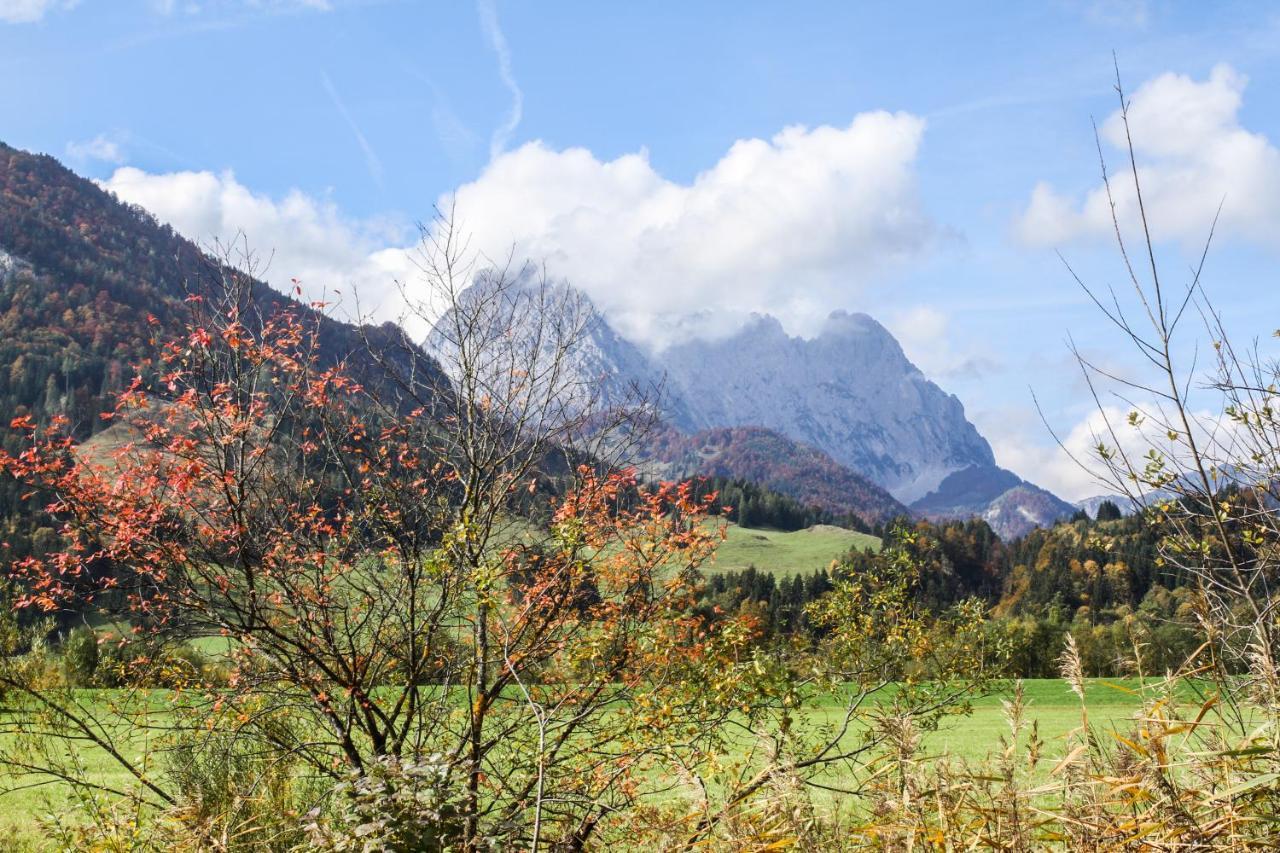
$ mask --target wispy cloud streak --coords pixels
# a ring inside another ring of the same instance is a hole
[[[478,0],[477,7],[482,28],[497,58],[499,75],[504,85],[511,94],[511,106],[505,121],[495,129],[491,137],[490,148],[490,160],[495,159],[502,154],[511,135],[518,126],[522,118],[523,106],[523,93],[513,75],[510,49],[499,24],[495,7],[492,0]]]
[[[322,83],[333,104],[353,133],[363,153],[367,168],[371,177],[380,188],[385,188],[383,167],[380,159],[356,122],[327,74],[322,71],[320,75]]]

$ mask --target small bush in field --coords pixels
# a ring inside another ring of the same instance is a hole
[[[100,659],[98,639],[93,629],[86,626],[79,626],[70,632],[62,644],[62,661],[64,674],[69,686],[82,687],[94,686],[96,673]]]
[[[289,724],[284,718],[264,716],[260,731],[249,732],[231,723],[193,730],[181,737],[165,754],[166,777],[178,794],[177,807],[169,811],[169,823],[176,828],[175,843],[193,839],[210,846],[196,848],[233,851],[279,851],[308,849],[301,817],[323,794],[326,783],[300,772],[298,760],[273,748],[270,741],[286,735]]]
[[[92,681],[68,681],[73,686],[169,688],[182,687],[197,683],[212,686],[226,684],[225,668],[217,661],[187,642],[167,643],[146,635],[138,636],[107,634],[95,640],[97,655]]]
[[[371,853],[376,850],[394,853],[437,853],[453,849],[462,836],[461,793],[451,778],[448,764],[436,757],[416,761],[384,756],[369,764],[364,773],[353,773],[333,789],[332,815],[323,819],[318,809],[310,815],[311,842],[315,849],[346,853]]]

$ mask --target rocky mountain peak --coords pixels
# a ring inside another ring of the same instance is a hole
[[[734,335],[735,337],[744,335],[765,337],[780,340],[788,340],[789,337],[781,323],[777,318],[769,314],[752,313],[748,321],[741,330]]]
[[[756,318],[736,334],[718,341],[689,341],[666,350],[660,360],[684,397],[699,427],[760,425],[816,447],[882,485],[900,500],[910,501],[929,493],[951,472],[973,465],[995,464],[990,447],[965,418],[961,403],[928,380],[906,357],[896,340],[883,326],[867,315],[839,311],[832,313],[816,338],[789,337],[775,318]]]
[[[900,370],[904,375],[917,374],[923,378],[923,374],[907,357],[898,341],[883,325],[867,314],[835,311],[828,316],[813,343],[818,347],[825,347],[844,354],[858,356],[866,365],[879,364],[888,369]]]
[[[547,305],[569,305],[582,313],[580,333],[569,356],[571,371],[581,385],[598,391],[597,404],[621,405],[639,390],[657,394],[664,419],[682,433],[733,438],[732,456],[734,477],[759,473],[757,461],[781,453],[790,469],[785,477],[774,464],[768,469],[771,487],[810,498],[821,493],[825,504],[832,505],[831,495],[813,489],[816,481],[847,483],[829,472],[839,467],[888,492],[878,505],[877,513],[894,504],[930,518],[986,516],[1001,535],[1017,535],[1062,513],[1062,502],[996,465],[991,447],[967,419],[961,402],[928,379],[910,360],[886,327],[865,313],[833,311],[812,339],[790,335],[776,317],[757,313],[732,335],[712,340],[689,339],[651,355],[617,333],[586,296],[562,283],[548,285],[530,277],[511,282],[503,294],[512,314],[547,311]],[[427,343],[448,365],[446,316]],[[469,298],[483,299],[496,282],[482,277]],[[873,489],[860,488],[863,504]]]
[[[458,295],[457,302],[471,332],[505,338],[514,330],[514,346],[524,348],[529,365],[541,361],[541,368],[530,367],[530,374],[549,374],[550,360],[562,357],[554,351],[562,344],[570,344],[562,355],[565,361],[556,372],[556,392],[572,408],[576,402],[585,410],[643,407],[659,411],[666,420],[681,429],[693,429],[693,421],[682,397],[669,391],[664,372],[634,344],[620,336],[584,293],[559,280],[545,280],[530,266],[511,276],[499,276],[491,271],[480,271],[473,284]],[[424,345],[448,371],[457,369],[458,344],[453,311],[448,311],[436,322]],[[540,317],[539,330],[524,322],[530,316]],[[498,369],[508,369],[507,359],[502,358]],[[499,381],[493,387],[504,387]]]
[[[878,338],[897,346],[896,340],[886,328],[868,314],[861,312],[849,312],[841,309],[830,312],[818,337],[829,337],[852,336],[864,339],[871,338]]]

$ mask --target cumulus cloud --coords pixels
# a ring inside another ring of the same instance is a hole
[[[627,336],[661,347],[670,342],[675,325],[702,333],[726,332],[749,312],[773,312],[795,333],[812,333],[832,307],[846,307],[886,267],[924,252],[939,233],[918,199],[914,166],[925,122],[907,113],[870,112],[859,115],[846,127],[788,127],[770,139],[738,140],[718,162],[686,184],[670,180],[654,170],[645,151],[603,161],[584,148],[556,150],[536,141],[495,158],[480,176],[441,202],[446,210],[455,201],[458,222],[479,249],[493,259],[505,258],[513,248],[588,292]]]
[[[1106,467],[1097,454],[1100,443],[1113,453],[1121,452],[1140,473],[1148,451],[1155,449],[1165,456],[1175,471],[1191,470],[1184,442],[1171,440],[1166,432],[1168,420],[1150,400],[1133,404],[1109,403],[1094,409],[1064,431],[1053,425],[1061,446],[1033,441],[1038,432],[1046,440],[1048,431],[1031,411],[989,410],[974,413],[974,421],[992,445],[998,464],[1072,502],[1101,494],[1113,494],[1117,490],[1106,475]],[[1237,443],[1242,437],[1232,420],[1203,407],[1188,412],[1198,447],[1208,460],[1246,459]],[[1140,415],[1135,423],[1129,420],[1132,413]]]
[[[50,12],[56,10],[63,10],[73,8],[80,0],[0,0],[0,22],[11,23],[32,23],[40,21]]]
[[[1246,130],[1238,119],[1247,79],[1228,65],[1217,65],[1204,81],[1169,72],[1144,83],[1132,96],[1129,116],[1148,218],[1155,238],[1180,240],[1192,244],[1204,243],[1220,203],[1223,209],[1218,228],[1228,235],[1270,245],[1280,244],[1280,151],[1264,135]],[[1057,245],[1077,238],[1111,234],[1113,227],[1105,189],[1098,185],[1081,199],[1068,196],[1043,182],[1034,188],[1028,207],[1016,223],[1017,234],[1030,245]],[[1122,172],[1111,180],[1119,218],[1130,234],[1137,221],[1136,197],[1127,170],[1124,127],[1117,110],[1100,127],[1101,140],[1113,150],[1112,172]]]
[[[359,314],[378,320],[400,320],[403,307],[396,282],[411,280],[416,271],[410,251],[401,247],[411,243],[405,229],[388,222],[354,221],[343,216],[334,203],[295,190],[278,199],[255,193],[238,181],[231,171],[216,174],[208,171],[153,174],[131,167],[122,167],[101,185],[125,201],[140,205],[189,238],[208,246],[217,240],[227,244],[242,234],[262,262],[269,262],[265,278],[281,291],[290,291],[292,279],[299,279],[307,298],[340,300],[339,311],[356,317],[355,293],[359,296]],[[426,328],[409,328],[414,334],[425,335]]]
[[[118,165],[123,163],[126,159],[121,142],[114,135],[100,134],[89,140],[68,143],[66,147],[67,158],[73,162],[82,164],[95,161]]]
[[[686,184],[659,175],[643,151],[604,162],[582,148],[555,150],[537,141],[497,156],[478,178],[439,199],[443,211],[456,203],[456,223],[482,257],[501,263],[513,250],[584,289],[628,338],[660,348],[678,336],[730,333],[752,312],[771,312],[798,334],[816,332],[828,312],[838,307],[855,307],[862,289],[886,268],[924,252],[940,231],[921,208],[913,170],[924,122],[910,115],[878,112],[859,115],[848,127],[787,128],[769,140],[737,141],[719,161]],[[230,172],[188,171],[160,175],[122,166],[102,186],[143,207],[196,241],[228,240],[243,232],[252,247],[273,258],[266,278],[283,290],[297,277],[312,297],[341,288],[349,302],[354,289],[377,319],[400,319],[404,306],[396,281],[404,282],[414,297],[421,286],[410,230],[383,222],[351,220],[331,201],[295,191],[277,198],[253,192]]]

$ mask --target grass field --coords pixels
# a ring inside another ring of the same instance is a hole
[[[1012,696],[1012,683],[1007,689],[977,698],[972,703],[971,713],[946,719],[939,730],[924,735],[924,752],[931,756],[949,756],[974,761],[981,761],[999,748],[999,738],[1010,733],[1002,704]],[[1068,736],[1081,725],[1080,701],[1064,681],[1059,679],[1035,679],[1022,682],[1026,722],[1037,721],[1046,756],[1065,755]],[[1142,687],[1136,679],[1087,679],[1086,691],[1090,727],[1104,736],[1111,730],[1122,734],[1142,704]],[[837,698],[833,697],[807,711],[808,722],[834,722],[842,716],[843,707]],[[1180,700],[1194,710],[1201,702],[1188,691]]]
[[[819,525],[795,532],[745,528],[730,524],[727,530],[727,539],[718,547],[715,560],[704,569],[711,572],[741,570],[753,566],[760,570],[782,575],[813,572],[828,567],[831,563],[852,549],[879,549],[881,542],[877,537],[829,525]]]
[[[1010,734],[1002,703],[1010,695],[1008,691],[975,700],[972,714],[951,721],[925,738],[926,752],[978,761],[997,751],[999,738]],[[1064,681],[1057,679],[1036,679],[1023,682],[1027,724],[1036,720],[1040,737],[1045,743],[1045,756],[1060,757],[1067,753],[1067,737],[1081,725],[1080,701]],[[1085,686],[1090,726],[1103,735],[1111,731],[1123,734],[1143,702],[1137,679],[1090,679]]]
[[[949,719],[939,731],[926,734],[922,749],[927,757],[949,756],[977,763],[999,749],[999,738],[1009,732],[1000,702],[1008,694],[983,697],[975,701],[971,715]],[[1079,701],[1062,680],[1033,680],[1024,683],[1028,722],[1038,721],[1040,738],[1045,742],[1046,769],[1069,750],[1068,735],[1080,725]],[[15,791],[0,798],[0,850],[54,849],[42,844],[37,818],[66,809],[66,787],[48,787]],[[1123,733],[1140,704],[1139,685],[1133,680],[1092,679],[1087,686],[1090,725],[1104,737],[1109,730]],[[126,788],[132,780],[96,749],[84,748],[77,751],[86,771],[107,783]],[[837,721],[841,714],[841,705],[834,699],[809,709],[806,722],[817,724]],[[101,691],[104,706],[118,691]],[[151,699],[162,701],[163,692],[156,690]]]
[[[0,771],[0,821],[0,851],[39,851],[59,849],[40,824],[41,819],[55,826],[60,824],[59,816],[73,806],[69,786],[59,783],[39,784],[36,777],[15,778]],[[120,721],[112,726],[122,733],[129,729],[117,712],[122,707],[128,707],[139,727],[132,738],[120,737],[117,742],[124,745],[122,751],[136,761],[146,754],[147,735],[137,733],[161,724],[168,713],[172,692],[157,690],[104,690],[76,691],[99,719]],[[100,748],[84,742],[68,742],[61,745],[60,757],[65,766],[79,765],[84,776],[100,784],[122,790],[129,790],[136,782],[133,776]],[[0,747],[9,755],[19,745],[14,736],[7,733],[0,736]],[[108,797],[101,797],[103,805],[112,802]],[[155,767],[147,767],[147,773],[157,772]]]

